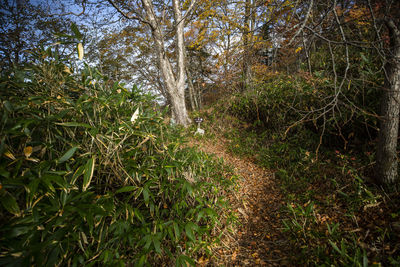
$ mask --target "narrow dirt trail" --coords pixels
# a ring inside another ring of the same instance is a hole
[[[240,223],[233,233],[222,240],[222,246],[215,251],[215,258],[207,265],[242,266],[289,266],[294,264],[288,255],[293,255],[286,237],[281,230],[282,225],[280,209],[284,202],[278,185],[273,173],[254,164],[251,158],[241,158],[228,152],[227,146],[229,142],[219,135],[218,142],[207,140],[190,140],[189,145],[197,147],[204,152],[214,154],[218,157],[222,157],[226,163],[234,167],[234,172],[243,178],[239,180],[238,190],[234,195],[228,196],[234,209],[238,215]]]

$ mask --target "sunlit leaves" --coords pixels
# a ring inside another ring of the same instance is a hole
[[[139,108],[137,108],[134,113],[133,113],[131,118],[130,120],[133,124],[139,116]]]
[[[84,51],[82,43],[78,43],[77,48],[78,56],[79,60],[82,60],[84,56]]]
[[[13,160],[17,159],[15,157],[11,152],[12,151],[7,150],[4,154],[5,156],[12,160]]]
[[[7,249],[4,257],[14,260],[15,254],[12,248],[16,246],[29,255],[29,262],[41,264],[85,264],[90,260],[95,264],[112,266],[124,263],[151,264],[160,257],[185,265],[193,262],[194,253],[214,240],[211,231],[213,226],[228,215],[219,203],[223,197],[214,187],[227,186],[220,172],[225,167],[193,149],[181,148],[182,133],[165,125],[161,113],[153,109],[154,104],[149,96],[142,95],[136,87],[129,91],[119,83],[107,83],[97,70],[87,67],[76,78],[65,70],[65,65],[52,62],[49,53],[45,67],[37,67],[32,71],[43,77],[43,72],[48,71],[47,81],[31,82],[32,91],[27,92],[27,96],[13,95],[17,90],[1,91],[12,95],[7,96],[10,112],[6,109],[7,122],[2,133],[5,137],[1,156],[6,164],[0,166],[0,214],[7,219],[0,223],[1,228],[14,230],[0,233],[0,240]],[[194,177],[211,176],[210,183],[188,183],[184,174],[189,168]],[[68,79],[64,89],[51,94],[51,84],[59,84],[59,79]],[[186,253],[175,252],[177,247],[187,247]],[[18,116],[14,115],[12,107],[18,107]],[[35,255],[31,249],[36,247],[40,253]],[[41,161],[32,161],[32,155],[37,156]],[[16,83],[10,82],[9,86],[17,87]],[[56,250],[50,245],[57,242]],[[197,216],[197,211],[201,211],[203,216]],[[208,225],[205,230],[199,225]],[[21,260],[25,254],[18,254]],[[27,83],[21,83],[24,89]],[[12,234],[18,232],[18,238]],[[56,75],[51,74],[56,69]]]

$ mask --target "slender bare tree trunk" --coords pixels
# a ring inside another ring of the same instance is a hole
[[[311,60],[310,56],[311,58],[309,47],[307,44],[304,34],[303,30],[302,33],[302,39],[303,45],[305,52],[306,58],[307,60],[308,70],[310,74],[312,73]]]
[[[382,120],[379,135],[379,139],[377,151],[377,161],[376,172],[377,178],[380,183],[387,184],[393,183],[398,180],[398,167],[397,144],[399,125],[400,93],[400,30],[393,20],[388,20],[386,24],[389,30],[391,46],[391,55],[388,56],[389,60],[386,65],[386,81],[387,89],[383,94],[381,109]]]
[[[202,109],[203,105],[202,94],[203,96],[203,90],[201,90],[200,86],[197,86],[197,96],[198,108],[201,109]]]
[[[197,98],[195,94],[195,91],[191,74],[189,69],[187,68],[186,72],[187,76],[188,84],[189,93],[189,97],[192,109],[194,111],[199,109],[198,103],[197,102]]]
[[[246,0],[245,3],[244,25],[243,36],[244,55],[243,57],[243,87],[242,89],[243,91],[249,86],[250,82],[250,69],[251,71],[250,56],[249,36],[250,26],[251,0]]]

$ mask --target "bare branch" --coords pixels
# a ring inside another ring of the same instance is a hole
[[[339,87],[339,91],[340,91],[346,79],[348,71],[350,67],[349,56],[349,50],[345,34],[339,19],[336,10],[336,0],[335,0],[335,4],[333,8],[333,12],[335,16],[336,21],[340,30],[341,35],[343,40],[345,44],[346,64],[345,73],[344,71],[344,76]]]
[[[175,23],[177,24],[175,24],[173,29],[171,31],[175,30],[175,29],[179,24],[183,22],[184,23],[185,23],[188,16],[189,16],[197,1],[198,0],[193,0],[190,5],[184,16],[182,16],[180,20]]]
[[[124,17],[128,19],[136,20],[142,23],[149,25],[151,27],[153,26],[146,20],[138,16],[134,16],[131,14],[125,12],[121,9],[111,0],[107,0],[118,12],[119,13]]]
[[[307,11],[307,13],[302,25],[300,27],[295,34],[291,39],[288,44],[288,46],[290,46],[298,35],[303,31],[304,27],[305,27],[310,15],[312,7],[313,7],[313,0],[311,0],[309,7]]]
[[[197,2],[197,0],[193,0],[190,5],[187,11],[186,11],[185,15],[183,19],[187,19],[186,18],[191,12]]]

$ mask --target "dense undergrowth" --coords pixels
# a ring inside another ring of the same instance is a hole
[[[56,265],[81,266],[151,265],[172,264],[179,266],[194,265],[195,255],[208,254],[222,232],[214,231],[217,224],[221,230],[225,224],[230,224],[234,218],[230,213],[224,195],[229,190],[235,178],[231,170],[220,161],[183,145],[182,130],[165,124],[163,114],[150,96],[144,94],[135,87],[128,91],[122,84],[110,81],[95,69],[88,66],[74,72],[68,61],[62,61],[51,49],[35,53],[36,63],[3,75],[0,84],[1,111],[0,148],[0,266]]]
[[[208,129],[212,134],[212,129],[221,130],[230,142],[230,150],[234,153],[252,158],[258,164],[275,171],[275,176],[286,198],[286,204],[283,210],[282,231],[289,233],[293,247],[293,255],[297,265],[340,266],[361,266],[396,265],[400,264],[400,249],[398,241],[400,237],[400,223],[399,194],[395,187],[382,189],[372,184],[370,178],[374,162],[373,141],[371,141],[376,120],[373,116],[366,118],[365,113],[355,114],[350,110],[343,109],[337,118],[323,120],[315,113],[307,113],[326,106],[326,95],[329,85],[326,81],[306,79],[302,74],[297,77],[277,76],[255,89],[233,97],[233,101],[227,105],[227,100],[211,114],[204,114],[208,121]],[[303,119],[305,114],[311,114],[301,123],[295,124]],[[346,131],[346,140],[341,139]]]

